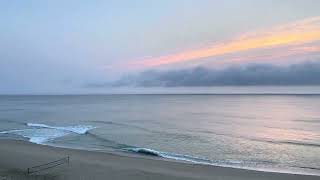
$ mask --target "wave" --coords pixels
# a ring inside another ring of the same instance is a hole
[[[136,147],[124,144],[119,143],[111,140],[106,139],[94,133],[94,131],[91,132],[89,131],[95,127],[91,126],[80,125],[74,126],[66,126],[62,127],[56,126],[50,126],[45,124],[27,123],[30,129],[12,130],[0,132],[0,134],[12,134],[21,136],[29,139],[30,142],[38,144],[46,144],[46,142],[53,140],[60,137],[66,136],[70,134],[76,134],[81,135],[85,134],[92,137],[97,139],[108,145],[107,147],[115,148],[115,149],[123,151],[137,153],[143,155],[151,156],[179,161],[189,162],[195,164],[210,165],[222,167],[228,167],[244,169],[248,169],[262,171],[276,172],[293,173],[315,175],[319,175],[319,173],[313,174],[313,172],[308,172],[300,169],[313,170],[318,170],[318,168],[312,167],[291,167],[296,169],[292,170],[292,169],[287,170],[277,166],[278,164],[274,162],[258,160],[247,161],[243,161],[234,159],[216,160],[208,159],[201,157],[194,156],[169,152],[159,151],[152,149],[140,147]],[[53,145],[49,143],[48,145]]]
[[[28,138],[30,142],[38,144],[42,144],[48,141],[61,137],[68,135],[70,133],[63,131],[48,129],[22,129],[20,130],[12,130],[0,132],[0,134],[11,134],[21,136],[25,138]]]
[[[299,119],[295,120],[292,121],[294,121],[308,123],[320,123],[320,119]]]
[[[205,158],[193,156],[182,154],[173,153],[167,152],[158,151],[151,149],[145,148],[141,148],[134,147],[130,148],[126,148],[122,149],[131,152],[137,153],[139,154],[152,156],[159,157],[163,158],[189,162],[197,164],[202,164],[219,166],[232,167],[237,167],[244,162],[236,160],[210,160]]]
[[[293,166],[291,167],[298,168],[307,169],[316,170],[320,171],[320,168],[313,167],[307,166]]]
[[[44,128],[55,129],[60,130],[67,131],[79,134],[85,134],[90,130],[94,129],[95,128],[94,126],[86,125],[69,126],[61,127],[55,126],[51,126],[43,124],[31,123],[27,123],[27,126],[34,127]]]
[[[292,145],[307,146],[316,147],[320,147],[320,144],[312,143],[305,142],[295,141],[267,141],[269,142],[279,144],[288,144]]]
[[[0,132],[0,134],[11,134],[21,136],[29,139],[30,142],[38,144],[43,144],[47,142],[73,133],[81,135],[85,134],[90,130],[95,128],[96,127],[84,125],[70,126],[61,127],[51,126],[45,124],[27,123],[27,125],[31,128],[25,129],[12,130],[4,131]]]
[[[93,121],[89,121],[87,122],[92,122],[102,124],[111,125],[123,127],[127,127],[141,130],[150,132],[154,132],[149,129],[134,125],[129,124],[121,123],[110,121],[103,121],[99,120],[95,120]]]
[[[152,149],[144,148],[140,148],[134,147],[132,148],[124,148],[123,150],[140,154],[145,155],[152,156],[169,159],[194,163],[194,164],[209,165],[220,167],[227,167],[232,168],[252,170],[259,171],[270,172],[285,173],[294,174],[313,175],[318,176],[320,175],[318,171],[320,169],[315,167],[300,167],[296,166],[286,167],[277,166],[276,162],[264,161],[252,161],[230,160],[211,160],[194,156],[165,152],[157,151]],[[302,169],[306,169],[308,171],[300,170]],[[315,169],[317,171],[311,171]]]
[[[231,134],[225,133],[218,133],[211,131],[201,131],[202,133],[213,134],[219,136],[225,136],[227,137],[238,138],[253,141],[266,143],[279,144],[295,145],[298,146],[306,146],[318,148],[320,147],[320,144],[311,142],[307,142],[291,140],[276,140],[265,138],[255,138],[243,136],[239,136]]]
[[[5,112],[18,111],[22,111],[26,109],[18,108],[10,108],[8,109],[0,109],[0,112]]]
[[[116,149],[121,149],[125,148],[132,147],[132,146],[125,144],[119,143],[115,141],[108,139],[105,138],[99,135],[94,133],[95,132],[88,132],[87,134],[88,136],[93,138],[97,140],[98,141],[102,142],[102,145],[105,147]]]
[[[124,148],[124,150],[128,150],[128,151],[142,154],[146,155],[155,156],[160,156],[161,158],[161,152],[146,148]]]

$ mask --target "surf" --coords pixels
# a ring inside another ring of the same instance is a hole
[[[27,123],[27,129],[23,129],[9,130],[0,132],[0,134],[9,134],[21,136],[28,139],[29,141],[30,142],[38,144],[43,144],[49,141],[50,141],[72,134],[83,135],[87,133],[96,127],[88,125],[65,126],[52,126],[44,124],[31,123]]]
[[[292,167],[294,166],[288,167],[280,167],[274,168],[275,165],[273,161],[263,165],[264,166],[258,165],[262,162],[255,162],[236,160],[212,160],[195,156],[193,156],[168,152],[159,151],[152,149],[146,148],[133,147],[129,148],[125,148],[122,150],[148,156],[152,156],[182,162],[188,162],[194,164],[203,165],[207,165],[219,167],[223,167],[240,169],[253,170],[258,171],[267,172],[286,173],[293,174],[312,175],[319,176],[319,173],[311,170],[319,170],[319,168],[311,167]],[[300,170],[305,169],[309,171]]]

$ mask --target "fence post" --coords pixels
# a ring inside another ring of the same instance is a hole
[[[46,170],[50,168],[53,168],[60,165],[65,164],[67,163],[69,167],[70,159],[70,157],[68,156],[66,157],[65,157],[61,159],[54,161],[44,164],[36,166],[30,167],[27,168],[27,173],[28,175],[41,171]],[[31,170],[35,168],[38,168],[38,170],[35,170],[33,171]],[[48,167],[45,167],[46,166]]]

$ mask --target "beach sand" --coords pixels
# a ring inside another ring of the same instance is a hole
[[[312,176],[298,175],[279,173],[263,172],[248,170],[193,164],[170,161],[162,160],[158,158],[127,154],[98,152],[60,148],[33,144],[28,142],[13,140],[0,140],[0,179],[48,179],[93,180],[97,179],[126,180],[143,180],[147,179],[158,180],[176,180],[180,179],[187,180],[202,180],[200,179],[209,180],[272,180],[319,180],[320,176]],[[26,175],[27,169],[29,167],[59,159],[67,156],[70,156],[70,165],[65,164],[42,172],[35,175]]]

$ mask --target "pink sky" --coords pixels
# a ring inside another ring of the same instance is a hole
[[[194,63],[201,63],[205,59],[210,59],[213,61],[209,64],[226,64],[244,62],[274,62],[278,59],[289,59],[294,56],[304,57],[308,57],[308,55],[320,54],[320,16],[303,19],[272,27],[239,34],[232,38],[227,40],[222,40],[218,42],[213,42],[212,44],[202,48],[182,51],[157,57],[152,57],[130,63],[128,67],[140,68],[157,67],[166,65],[172,65],[191,62]],[[215,59],[228,55],[233,55],[228,59],[218,61]]]

